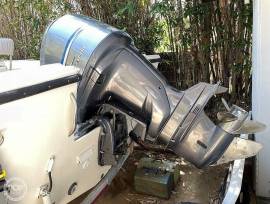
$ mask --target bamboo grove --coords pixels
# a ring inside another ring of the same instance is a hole
[[[126,31],[134,38],[135,44],[142,52],[148,54],[159,53],[163,59],[159,70],[164,73],[172,84],[178,88],[186,88],[200,81],[215,83],[219,81],[225,86],[229,88],[230,95],[226,98],[237,104],[243,103],[249,107],[251,94],[251,57],[252,35],[252,0],[128,0],[71,0],[67,1],[55,0],[0,0],[0,37],[10,37],[15,40],[16,58],[38,58],[42,35],[48,23],[57,17],[67,13],[80,13],[100,20]]]

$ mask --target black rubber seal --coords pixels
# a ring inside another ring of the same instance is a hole
[[[0,105],[16,100],[24,98],[31,96],[57,88],[80,81],[81,79],[81,75],[77,74],[75,75],[73,75],[57,79],[45,82],[38,84],[33,85],[26,87],[13,90],[1,93],[0,94]]]

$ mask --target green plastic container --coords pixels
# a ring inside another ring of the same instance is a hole
[[[170,198],[171,191],[173,190],[174,186],[173,174],[171,172],[163,171],[155,169],[142,168],[138,168],[136,171],[134,181],[135,190],[140,193],[147,194],[147,195],[156,196],[161,198],[168,199]]]

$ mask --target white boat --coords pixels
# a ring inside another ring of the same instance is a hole
[[[81,16],[67,15],[58,19],[50,25],[45,33],[42,44],[40,61],[21,61],[14,61],[12,70],[0,72],[0,163],[4,180],[0,202],[31,204],[68,203],[87,191],[92,189],[87,201],[93,201],[103,188],[109,184],[133,149],[133,142],[148,140],[165,144],[166,148],[200,168],[211,165],[218,164],[255,155],[261,148],[260,144],[236,137],[237,135],[261,130],[265,127],[257,122],[247,121],[248,112],[237,106],[230,107],[225,103],[228,112],[218,114],[219,124],[214,124],[206,115],[203,110],[209,98],[226,90],[218,84],[200,83],[185,91],[178,91],[168,85],[166,81],[151,63],[136,49],[130,36],[123,32],[94,20]]]

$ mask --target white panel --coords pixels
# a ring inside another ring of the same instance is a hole
[[[49,183],[48,176],[46,170],[49,159],[54,155],[55,159],[52,172],[53,183],[53,187],[51,195],[52,201],[58,204],[64,204],[96,185],[99,181],[102,175],[105,175],[111,166],[106,166],[102,167],[98,165],[98,141],[100,128],[96,129],[80,139],[75,141],[73,135],[69,136],[69,134],[73,128],[75,116],[74,111],[74,104],[70,97],[72,92],[76,94],[77,84],[75,83],[69,85],[38,94],[33,96],[7,103],[0,106],[0,129],[5,138],[4,142],[0,147],[0,162],[5,170],[7,170],[8,180],[18,178],[24,181],[27,187],[27,193],[20,202],[14,202],[10,201],[7,203],[26,204],[41,204],[42,200],[37,198],[39,186]],[[69,188],[73,182],[77,182],[78,187],[73,195],[67,195]],[[2,199],[0,203],[5,203]]]
[[[14,43],[12,39],[6,38],[0,38],[0,55],[11,55],[12,57],[14,50]]]
[[[36,68],[40,68],[40,61],[38,60],[26,59],[28,60],[12,60],[12,68],[13,70],[20,69]],[[9,61],[4,61],[5,64],[8,68],[9,64]]]
[[[66,67],[60,64],[48,64],[50,65],[46,65],[34,67],[29,67],[28,69],[22,68],[24,69],[14,69],[9,71],[3,72],[0,75],[0,92],[4,92],[29,86],[53,80],[78,74],[79,70],[78,68],[72,67],[70,66]]]
[[[270,197],[270,162],[269,158],[270,152],[270,23],[270,0],[254,0],[253,33],[253,77],[252,81],[253,85],[252,94],[252,113],[254,119],[264,123],[269,127],[264,132],[256,134],[256,140],[263,145],[263,149],[259,153],[257,156],[256,179],[256,190],[257,196]]]

